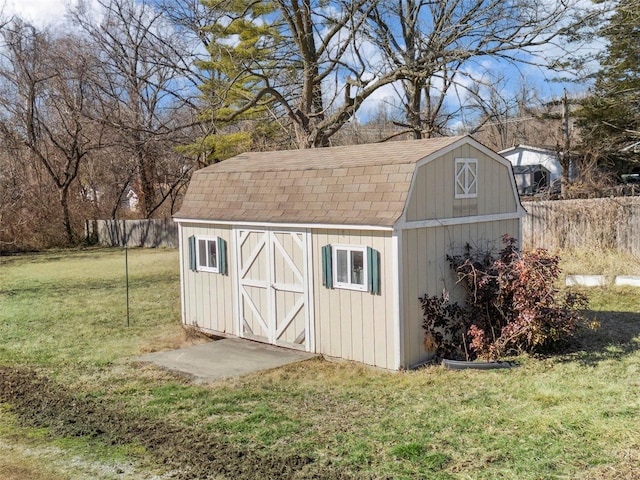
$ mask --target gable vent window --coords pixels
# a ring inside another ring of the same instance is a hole
[[[472,198],[477,198],[477,184],[478,160],[473,158],[455,158],[455,199]]]
[[[189,239],[189,262],[190,270],[196,271],[227,274],[227,254],[226,241],[219,237],[199,237],[191,236]]]

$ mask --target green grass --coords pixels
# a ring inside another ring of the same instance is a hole
[[[354,364],[314,360],[204,386],[194,385],[180,377],[131,360],[141,352],[178,344],[183,337],[179,322],[177,255],[173,250],[130,250],[131,327],[125,327],[124,257],[121,250],[96,250],[7,258],[0,258],[0,365],[32,367],[81,397],[116,406],[128,415],[171,423],[216,436],[241,449],[272,455],[309,455],[315,461],[296,478],[306,478],[322,467],[354,478],[433,479],[469,479],[640,478],[640,291],[628,288],[589,289],[592,313],[602,325],[599,331],[585,330],[571,353],[545,358],[520,357],[518,369],[494,371],[448,371],[436,366],[397,374]],[[0,443],[14,445],[11,457],[15,470],[30,468],[34,478],[86,478],[88,468],[111,473],[114,465],[130,465],[126,478],[145,479],[153,474],[151,452],[134,444],[96,438],[61,438],[51,429],[34,429],[5,408],[0,416]],[[46,460],[52,451],[67,462],[51,464]]]
[[[127,327],[127,296],[124,253],[120,250],[91,250],[77,253],[60,253],[1,258],[2,282],[0,289],[0,338],[4,339],[0,348],[0,362],[54,365],[73,363],[105,364],[120,358],[138,354],[142,344],[152,343],[152,339],[179,334],[179,281],[176,252],[172,250],[164,250],[129,253],[129,318]]]

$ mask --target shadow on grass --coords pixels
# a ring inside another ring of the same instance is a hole
[[[584,329],[579,332],[574,342],[568,350],[564,360],[568,362],[577,361],[586,365],[593,365],[606,360],[618,360],[640,350],[640,314],[629,312],[616,312],[606,311],[595,312],[591,311],[586,314],[586,319],[592,319],[601,325],[596,329]]]

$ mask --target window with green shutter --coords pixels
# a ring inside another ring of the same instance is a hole
[[[189,268],[193,271],[227,274],[228,272],[226,241],[219,237],[207,237],[191,236],[189,239]]]
[[[345,289],[371,292],[373,294],[380,294],[380,257],[379,252],[369,247],[346,245],[327,245],[322,248],[322,267],[323,285],[328,288]]]

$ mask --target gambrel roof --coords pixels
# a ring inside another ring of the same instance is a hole
[[[334,224],[392,227],[402,214],[417,162],[468,137],[444,137],[429,139],[313,149],[265,152],[248,152],[194,172],[180,211],[174,216],[180,220],[203,220],[207,221],[303,224]]]

